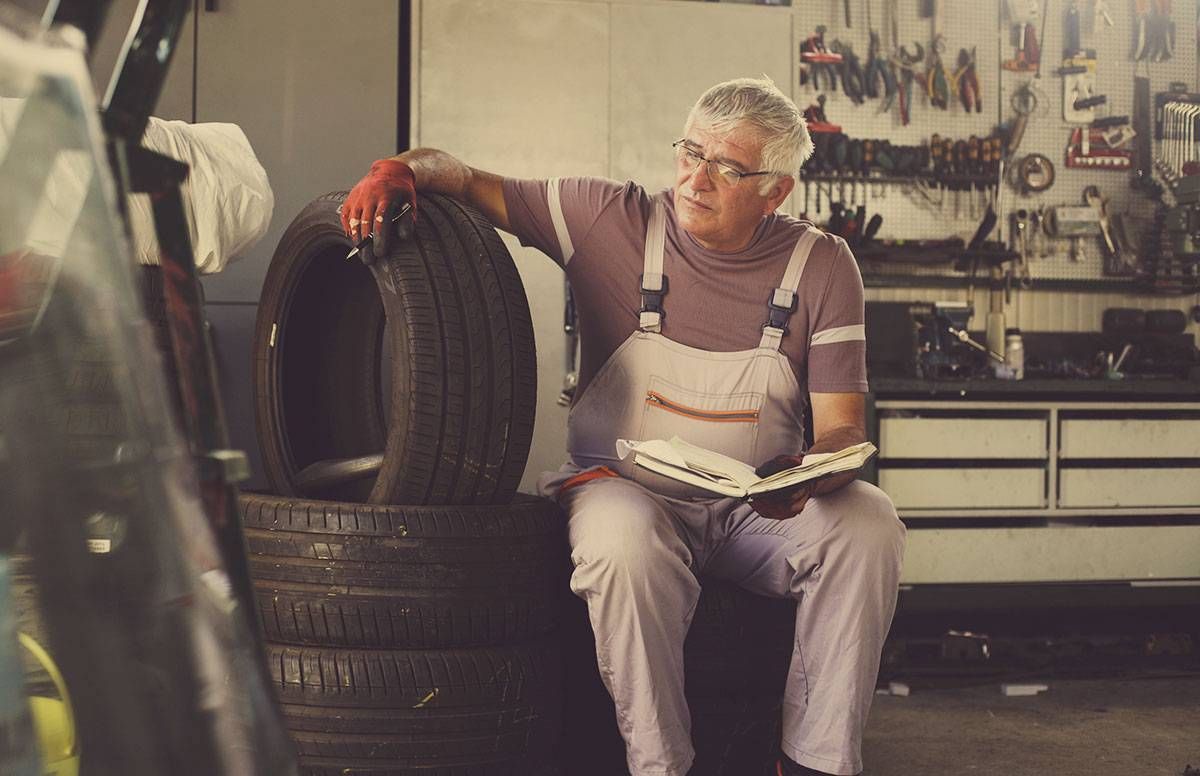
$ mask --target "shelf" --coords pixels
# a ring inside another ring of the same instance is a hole
[[[978,277],[937,275],[887,274],[871,273],[863,269],[863,285],[868,288],[893,288],[914,287],[937,288],[984,288],[1000,290],[1006,288],[1004,280],[993,280],[987,277]],[[1119,278],[1105,279],[1035,279],[1030,290],[1059,291],[1093,291],[1107,293],[1121,293],[1162,294],[1135,280]],[[1020,290],[1020,285],[1013,281],[1012,286],[1013,290]],[[1180,294],[1193,293],[1189,291]]]

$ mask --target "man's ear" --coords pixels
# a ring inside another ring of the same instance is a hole
[[[767,200],[764,206],[764,215],[768,215],[776,210],[786,199],[793,190],[795,185],[795,179],[790,176],[786,176],[778,179],[768,191],[766,196]]]

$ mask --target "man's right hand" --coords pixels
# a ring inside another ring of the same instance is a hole
[[[393,214],[406,203],[412,207],[412,217],[416,218],[416,203],[415,176],[410,165],[393,158],[375,160],[367,174],[354,187],[347,196],[341,208],[342,225],[347,235],[356,242],[378,231],[385,235],[390,225],[385,223],[390,209]]]

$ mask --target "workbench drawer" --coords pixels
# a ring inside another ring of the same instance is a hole
[[[880,421],[880,459],[1040,459],[1048,456],[1047,420],[1043,418],[994,418],[882,417]]]
[[[1059,470],[1059,505],[1064,508],[1099,507],[1117,508],[1140,507],[1181,507],[1200,508],[1200,468],[1176,467],[1172,468],[1072,468]]]
[[[1060,458],[1200,458],[1200,418],[1173,418],[1089,419],[1062,419],[1060,429]]]
[[[941,468],[898,469],[880,468],[879,473],[879,486],[890,496],[898,510],[911,509],[978,509],[1041,508],[1045,506],[1045,470],[1041,468]]]

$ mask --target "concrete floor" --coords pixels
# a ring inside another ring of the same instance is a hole
[[[1189,765],[1200,776],[1200,676],[1193,674],[1126,680],[1025,680],[1049,684],[1049,690],[1034,697],[1005,697],[998,683],[952,689],[923,688],[914,682],[910,696],[876,696],[864,739],[865,776],[1128,776],[1182,776]]]

